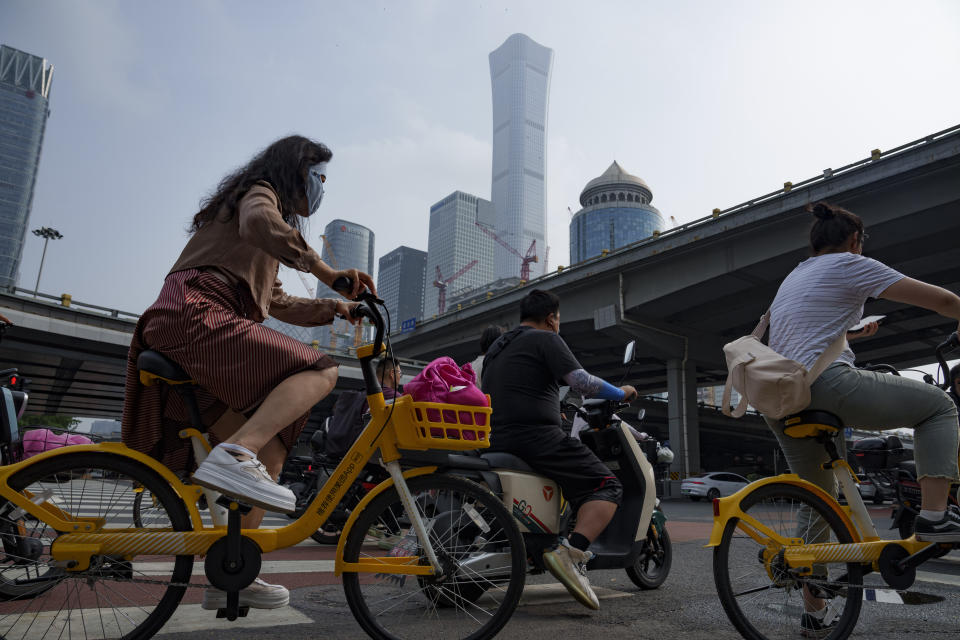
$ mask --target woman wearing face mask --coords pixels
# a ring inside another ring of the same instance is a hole
[[[304,425],[310,408],[331,392],[337,380],[337,363],[329,356],[261,324],[268,315],[301,327],[329,324],[337,314],[347,318],[355,304],[343,300],[298,298],[285,294],[278,278],[279,264],[311,274],[329,286],[339,276],[349,276],[354,284],[351,299],[365,288],[376,291],[370,275],[351,269],[338,271],[325,264],[299,233],[304,219],[318,211],[331,152],[325,145],[297,135],[275,141],[246,165],[223,179],[192,220],[189,241],[167,276],[158,299],[140,318],[129,352],[122,429],[125,444],[158,459],[175,471],[189,470],[190,444],[177,433],[191,422],[179,396],[164,385],[145,387],[138,383],[137,358],[143,349],[157,350],[178,364],[197,382],[201,414],[217,446],[193,474],[194,482],[270,510],[293,511],[295,495],[275,482],[287,454]],[[260,608],[286,606],[290,595],[284,587],[258,581],[240,593],[240,604]],[[203,608],[225,607],[226,593],[206,590]],[[242,528],[258,528],[264,512],[257,507],[244,517]]]

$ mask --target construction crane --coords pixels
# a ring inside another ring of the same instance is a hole
[[[438,294],[438,315],[442,315],[445,311],[446,297],[446,286],[463,275],[477,264],[478,260],[473,260],[458,271],[453,275],[445,279],[443,277],[439,265],[436,268],[436,279],[432,284],[439,289]]]
[[[315,291],[302,271],[296,270],[297,273],[310,297],[311,298],[315,298]]]
[[[538,257],[536,254],[536,239],[533,240],[525,255],[521,255],[516,249],[503,240],[496,234],[477,221],[476,226],[484,233],[496,241],[521,260],[520,278],[525,282],[530,281],[530,263],[538,263]]]

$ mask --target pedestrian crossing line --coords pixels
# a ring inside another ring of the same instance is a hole
[[[545,583],[525,586],[518,606],[539,606],[553,604],[563,604],[572,602],[573,598],[564,586],[559,583]],[[600,600],[634,596],[638,594],[600,587],[593,587],[594,592]]]
[[[332,560],[288,561],[274,561],[264,560],[261,566],[260,574],[332,573],[336,562]],[[525,586],[520,605],[540,605],[567,602],[572,598],[561,583],[544,583]],[[173,562],[146,562],[144,563],[134,563],[134,572],[144,575],[169,575],[173,568]],[[633,596],[637,594],[601,587],[593,587],[599,599],[609,599]],[[195,563],[192,575],[205,575],[203,564]]]
[[[919,581],[945,584],[955,586],[960,586],[960,576],[951,575],[932,572],[918,571],[916,576],[916,580]]]
[[[217,619],[215,611],[202,609],[200,604],[180,604],[175,613],[159,631],[157,635],[214,630],[225,631],[229,629],[276,627],[291,625],[312,624],[314,620],[294,608],[289,607],[267,610],[263,609],[251,610],[248,615],[231,622],[223,618]],[[29,620],[31,627],[42,631],[27,635],[27,637],[39,637],[43,630],[62,629],[61,635],[66,638],[70,629],[85,629],[85,638],[114,637],[121,632],[117,623],[111,621],[141,619],[144,611],[137,607],[122,607],[109,610],[110,615],[104,616],[104,611],[96,608],[88,608],[66,611],[46,611],[38,613]],[[0,630],[7,633],[23,621],[18,620],[12,625]]]

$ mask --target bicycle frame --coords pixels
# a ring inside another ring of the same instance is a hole
[[[707,547],[718,547],[724,531],[731,518],[738,518],[738,528],[759,544],[769,546],[771,542],[784,549],[784,559],[788,567],[797,571],[798,575],[812,574],[813,564],[842,563],[852,562],[875,565],[883,550],[890,544],[900,545],[910,556],[936,543],[918,541],[915,537],[889,540],[880,538],[854,481],[855,475],[846,460],[836,460],[830,465],[842,488],[849,505],[845,507],[820,487],[793,474],[785,474],[756,481],[732,495],[714,500],[714,524]],[[765,526],[740,508],[740,500],[760,487],[778,483],[798,486],[821,498],[842,519],[853,539],[853,543],[805,544],[802,539],[783,536]]]
[[[199,485],[187,485],[158,461],[118,443],[105,443],[98,445],[82,445],[45,452],[20,463],[0,468],[0,496],[61,533],[51,545],[52,560],[70,571],[88,570],[91,557],[101,555],[131,557],[138,555],[204,555],[213,543],[226,535],[226,526],[203,526],[197,503],[204,490]],[[413,403],[409,396],[397,397],[392,408],[387,405],[373,371],[372,361],[383,348],[375,350],[373,345],[366,345],[357,351],[365,380],[372,419],[301,517],[284,527],[273,529],[243,529],[242,535],[254,541],[264,553],[294,545],[307,538],[325,523],[365,464],[380,450],[382,459],[391,476],[368,493],[347,522],[337,553],[336,572],[370,572],[409,575],[427,575],[443,573],[418,511],[413,505],[405,479],[434,472],[436,467],[421,467],[400,472],[397,427],[405,412],[396,410],[404,404]],[[12,475],[38,460],[71,454],[77,452],[110,453],[132,459],[154,471],[169,483],[185,503],[194,529],[190,531],[127,529],[97,531],[104,522],[96,518],[71,517],[46,500],[35,502],[32,496],[11,489],[8,481]],[[419,565],[417,557],[384,557],[349,564],[342,559],[344,541],[357,516],[370,501],[391,486],[396,486],[430,564]]]

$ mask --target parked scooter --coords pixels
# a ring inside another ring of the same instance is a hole
[[[280,483],[292,491],[296,498],[296,510],[287,516],[293,519],[299,518],[315,497],[317,492],[332,474],[340,460],[328,457],[325,450],[326,423],[314,432],[310,440],[311,456],[292,456],[287,459],[280,477]],[[338,544],[343,525],[347,522],[352,510],[369,490],[388,477],[387,471],[378,465],[369,464],[348,490],[334,512],[330,516],[322,527],[310,535],[319,544],[334,545]]]
[[[623,568],[631,580],[642,589],[656,589],[667,579],[672,564],[672,546],[665,524],[666,520],[655,492],[654,467],[659,452],[664,459],[673,455],[654,440],[639,443],[628,425],[615,414],[630,405],[621,402],[602,400],[586,400],[580,408],[573,407],[589,427],[579,432],[580,440],[607,465],[623,484],[623,501],[607,528],[590,546],[593,557],[588,566],[589,570]],[[572,510],[553,481],[538,474],[518,457],[507,453],[495,452],[474,456],[447,454],[445,460],[431,459],[431,464],[438,464],[448,472],[484,483],[497,494],[519,522],[528,554],[529,571],[533,574],[544,573],[543,553],[556,545],[559,538],[572,532],[574,524]],[[474,590],[461,590],[459,597],[475,601],[486,589],[479,581]],[[625,353],[624,365],[632,361],[635,344],[630,342]]]

